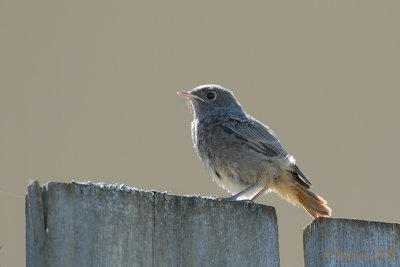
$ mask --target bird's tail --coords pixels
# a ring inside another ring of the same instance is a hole
[[[326,200],[312,192],[302,184],[301,184],[291,177],[291,175],[285,177],[281,177],[274,184],[273,188],[281,197],[286,199],[296,205],[301,206],[314,218],[323,217],[331,217],[332,212],[328,205]]]

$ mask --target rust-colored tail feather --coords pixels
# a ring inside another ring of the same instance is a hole
[[[327,206],[327,201],[321,197],[315,194],[308,189],[299,184],[296,188],[297,190],[297,194],[298,202],[311,216],[315,218],[322,217],[330,217],[332,212],[328,205]]]
[[[296,180],[290,175],[285,175],[287,176],[282,176],[276,181],[272,187],[274,191],[278,193],[282,198],[286,199],[296,205],[302,206],[313,218],[324,217],[331,217],[332,212],[328,205],[326,200],[310,191],[310,190]]]

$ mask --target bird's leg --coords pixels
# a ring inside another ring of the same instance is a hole
[[[263,188],[253,197],[250,199],[253,201],[258,197],[264,193],[271,187],[268,186],[266,186]]]
[[[264,178],[258,181],[252,185],[248,187],[242,191],[230,197],[224,199],[228,201],[247,200],[252,200],[256,198],[263,193],[269,188],[266,186],[267,180],[268,179]]]

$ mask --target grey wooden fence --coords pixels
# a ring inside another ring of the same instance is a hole
[[[305,266],[346,266],[374,267],[387,266],[400,267],[400,224],[378,222],[348,219],[317,219],[305,228],[303,237],[304,247]]]
[[[26,201],[26,244],[27,266],[190,266],[279,266],[278,234],[276,213],[274,208],[247,202],[229,202],[192,196],[188,197],[174,196],[162,193],[141,191],[121,186],[82,184],[49,183],[44,187],[40,187],[37,181],[29,186]]]
[[[186,266],[279,266],[278,232],[275,208],[244,201],[231,202],[193,196],[175,196],[163,193],[142,191],[119,185],[64,183],[49,183],[41,188],[38,182],[33,182],[28,188],[26,199],[26,266]],[[400,224],[341,219],[317,219],[304,229],[304,244],[305,266],[400,266]]]

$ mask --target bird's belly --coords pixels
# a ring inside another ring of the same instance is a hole
[[[195,147],[198,154],[205,166],[208,170],[216,183],[221,187],[232,194],[236,194],[254,184],[261,179],[267,179],[267,183],[272,182],[281,175],[282,171],[287,168],[286,158],[275,158],[264,155],[250,147],[247,143],[240,139],[225,132],[222,127],[215,127],[211,129],[195,124],[192,124],[193,135],[192,135]]]
[[[270,161],[259,162],[257,166],[247,164],[245,159],[241,162],[230,162],[230,164],[224,165],[209,166],[208,168],[214,181],[222,188],[232,194],[236,194],[242,191],[250,186],[254,184],[261,179],[266,178],[267,182],[266,186],[271,183],[280,176],[282,172],[285,168],[285,164],[282,160]]]
[[[218,186],[222,188],[233,195],[238,193],[244,190],[248,187],[249,187],[247,184],[247,186],[242,183],[239,183],[235,181],[235,180],[228,177],[221,177],[223,178],[215,179],[214,177],[214,180]]]

